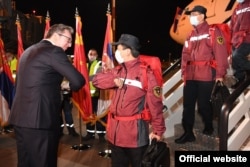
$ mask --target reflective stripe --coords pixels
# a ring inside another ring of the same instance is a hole
[[[85,130],[90,133],[95,133],[95,130],[87,130],[89,129]]]
[[[66,125],[68,127],[74,127],[74,124],[68,125],[70,124],[61,124],[61,127],[64,127]]]
[[[204,39],[208,39],[210,35],[208,34],[204,34],[199,36],[194,36],[190,38],[190,41],[198,41]]]
[[[106,131],[96,131],[97,134],[106,134]]]
[[[100,66],[101,62],[102,61],[94,60],[91,64],[89,71],[89,76],[95,75]],[[90,91],[92,98],[93,96],[97,96],[100,94],[97,92],[96,92],[96,87],[93,86],[92,81],[90,81],[90,89],[91,93]],[[89,66],[89,63],[86,64]],[[95,94],[97,93],[99,94]]]
[[[102,61],[98,61],[94,67],[93,74],[96,74],[97,71],[100,66],[101,62]]]
[[[138,80],[126,79],[125,82],[125,84],[132,86],[137,87],[142,89],[142,83],[139,81]],[[122,80],[124,80],[124,78],[119,78]]]
[[[250,7],[248,7],[238,10],[236,10],[236,15],[238,15],[242,13],[249,12],[250,11]]]
[[[95,90],[92,90],[90,91],[92,95],[93,94],[97,91]]]

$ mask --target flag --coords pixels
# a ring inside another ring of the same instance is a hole
[[[44,38],[45,38],[50,27],[50,18],[48,10],[47,12],[45,21],[45,25]]]
[[[82,34],[81,32],[82,26],[81,18],[78,13],[77,8],[76,10],[76,27],[74,51],[74,65],[79,72],[85,77],[86,83],[78,92],[73,92],[72,95],[73,102],[79,111],[84,121],[87,121],[92,114],[92,103],[90,91],[89,80],[88,71],[87,66],[85,53]]]
[[[24,50],[23,47],[22,37],[21,30],[21,26],[19,16],[17,15],[16,23],[17,27],[17,37],[18,41],[17,43],[18,47],[17,54],[17,63],[16,72],[18,69],[18,63],[21,56]]]
[[[111,25],[112,17],[109,10],[109,6],[108,9],[106,16],[107,16],[107,21],[105,37],[104,42],[102,57],[102,68],[103,70],[110,69],[114,67],[113,54],[112,50],[113,34],[112,26]],[[113,89],[108,89],[104,90],[100,90],[100,96],[98,102],[98,108],[97,115],[99,115],[99,117],[105,116],[107,114],[108,110],[109,107],[111,103],[111,99],[113,94]]]
[[[112,17],[110,13],[111,12],[107,12],[106,17],[107,15],[107,21],[105,37],[104,42],[102,58],[102,63],[103,69],[109,69],[114,67],[113,58],[112,49],[112,45],[111,45],[113,41],[113,34],[111,24]]]
[[[12,76],[10,68],[7,62],[7,59],[4,52],[4,45],[2,40],[0,36],[0,122],[1,126],[7,125],[8,123],[8,119],[14,96],[14,80]]]
[[[173,27],[173,31],[176,32],[178,23],[181,16],[183,10],[179,7],[177,7],[175,16],[174,21]]]

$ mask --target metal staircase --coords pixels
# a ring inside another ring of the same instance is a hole
[[[231,94],[227,100],[222,107],[221,114],[219,118],[220,122],[216,119],[214,121],[214,126],[215,130],[213,135],[209,136],[202,134],[203,124],[199,116],[200,115],[196,114],[196,121],[194,127],[194,132],[196,137],[196,141],[191,143],[183,144],[175,144],[174,139],[180,136],[183,132],[181,124],[183,106],[182,105],[183,87],[184,85],[181,79],[181,72],[179,69],[180,60],[174,63],[170,68],[163,72],[163,77],[165,80],[163,87],[163,103],[165,107],[164,112],[165,122],[167,129],[164,135],[172,150],[188,150],[192,151],[199,150],[244,150],[244,146],[250,141],[250,89],[250,74],[247,78],[236,90],[231,90]]]

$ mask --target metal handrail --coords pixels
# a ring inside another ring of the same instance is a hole
[[[237,87],[227,99],[223,105],[222,108],[220,115],[219,130],[219,150],[222,151],[227,151],[228,149],[228,123],[229,115],[233,108],[234,103],[236,100],[250,84],[250,73],[248,73],[246,80],[239,85],[239,87]]]
[[[163,71],[162,75],[163,77],[168,74],[171,72],[169,71],[172,71],[175,67],[176,69],[176,65],[177,67],[181,61],[181,59],[179,59],[175,61],[174,64],[169,67],[165,70]]]

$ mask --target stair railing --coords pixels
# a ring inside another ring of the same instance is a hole
[[[223,151],[232,150],[240,150],[240,148],[247,139],[249,138],[250,134],[250,92],[247,88],[249,87],[250,83],[250,74],[248,74],[246,80],[243,82],[241,84],[238,88],[234,90],[223,105],[222,108],[220,116],[219,129],[219,150]]]
[[[163,73],[163,77],[165,81],[164,83],[162,92],[163,96],[164,111],[165,123],[167,127],[167,130],[164,135],[166,138],[174,136],[174,127],[175,125],[180,123],[181,121],[182,113],[183,107],[182,109],[183,85],[184,85],[181,76],[180,63],[180,59],[179,59],[171,66],[166,70]]]

